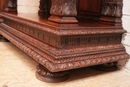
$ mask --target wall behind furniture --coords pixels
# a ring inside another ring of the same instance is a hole
[[[39,7],[39,1],[41,0],[17,0],[18,8],[18,13],[38,13]]]
[[[130,54],[130,0],[124,0],[123,3],[124,4],[123,11],[123,15],[122,19],[123,23],[123,28],[128,32],[124,34],[122,40],[122,42],[124,45],[128,54]],[[126,66],[126,68],[130,70],[130,61],[129,61]]]

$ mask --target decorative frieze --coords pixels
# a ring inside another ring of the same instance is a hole
[[[4,23],[11,27],[12,27],[18,30],[31,36],[36,38],[49,44],[59,48],[64,48],[79,47],[90,46],[99,45],[103,44],[101,45],[115,44],[119,44],[121,41],[120,37],[121,39],[122,35],[118,34],[120,35],[98,35],[94,36],[96,35],[86,36],[81,36],[71,37],[73,36],[67,37],[61,37],[57,38],[57,36],[51,35],[46,32],[44,32],[40,30],[38,30],[32,27],[30,27],[26,25],[17,23],[17,22],[10,20],[6,19],[5,21],[4,19]]]
[[[47,58],[48,60],[48,56],[46,55],[46,58],[45,55],[44,53],[49,54],[49,55],[53,56],[53,58],[57,59],[70,58],[75,57],[88,55],[93,54],[97,54],[115,51],[118,49],[119,50],[121,50],[125,48],[120,44],[104,45],[100,46],[96,46],[80,47],[81,48],[77,47],[74,49],[65,49],[63,48],[60,50],[52,46],[48,45],[47,44],[40,41],[32,37],[28,36],[28,35],[21,32],[17,30],[15,30],[15,29],[5,25],[6,24],[1,24],[1,27],[5,29],[7,31],[11,33],[11,34],[17,36],[15,35],[19,35],[18,38],[20,38],[24,41],[26,41],[26,42],[31,44],[32,46],[31,47],[33,50],[33,46],[34,46],[41,50],[41,51],[45,52],[43,53],[38,51],[38,53],[41,53],[41,56],[43,54],[46,59]],[[27,40],[23,39],[25,38],[29,39]],[[116,50],[112,50],[112,49],[116,49]],[[108,51],[105,51],[106,49]],[[78,53],[80,52],[81,54]],[[102,51],[103,49],[104,51]],[[92,53],[89,53],[90,52]],[[78,55],[75,55],[76,54]],[[69,56],[66,56],[67,55]]]
[[[60,40],[60,38],[58,38],[55,36],[51,35],[46,32],[44,32],[40,30],[35,29],[34,27],[30,27],[24,24],[21,24],[11,20],[5,19],[4,22],[6,24],[9,26],[14,28],[20,31],[33,37],[45,42],[51,45],[55,46],[59,48],[61,47]]]
[[[80,47],[89,46],[99,45],[103,44],[101,45],[114,44],[119,44],[121,41],[120,37],[121,39],[122,35],[94,35],[92,36],[82,36],[68,37],[62,38],[62,43],[64,44],[61,44],[65,47],[71,47],[69,48],[74,47]]]
[[[88,35],[103,34],[110,34],[114,33],[116,34],[121,33],[125,33],[126,31],[121,28],[123,27],[118,26],[120,27],[116,26],[112,26],[108,27],[109,26],[99,27],[101,26],[97,27],[70,27],[72,28],[68,27],[62,27],[62,29],[61,29],[58,27],[53,27],[48,24],[43,24],[39,23],[39,24],[35,22],[30,21],[25,19],[23,19],[19,17],[19,18],[9,14],[3,13],[5,14],[1,14],[3,18],[4,17],[6,19],[8,19],[16,22],[22,24],[26,25],[30,27],[37,28],[38,30],[42,30],[42,31],[57,35],[58,36],[69,36],[76,35],[74,36],[79,35]]]

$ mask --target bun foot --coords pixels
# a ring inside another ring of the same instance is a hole
[[[39,65],[38,65],[36,73],[37,80],[38,79],[45,82],[54,83],[61,82],[67,80],[69,76],[67,71],[59,72],[51,72],[44,67],[45,66]]]

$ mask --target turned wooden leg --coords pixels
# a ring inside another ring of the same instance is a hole
[[[9,40],[8,40],[4,37],[1,35],[0,36],[0,42],[9,42]]]
[[[37,69],[36,74],[37,79],[42,80],[40,81],[48,82],[52,83],[59,82],[67,80],[69,76],[67,71],[59,72],[53,73],[48,70],[43,66],[42,65],[38,65]]]

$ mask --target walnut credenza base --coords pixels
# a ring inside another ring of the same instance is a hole
[[[2,13],[1,16],[0,30],[0,34],[6,38],[12,43],[22,50],[23,51],[30,56],[40,64],[37,69],[36,75],[38,79],[48,82],[57,82],[66,80],[68,77],[68,72],[66,71],[70,70],[80,68],[97,65],[115,62],[129,59],[129,55],[126,53],[125,49],[121,43],[121,40],[122,34],[126,32],[121,26],[113,26],[105,25],[98,23],[92,23],[86,22],[84,26],[81,21],[80,23],[79,21],[79,25],[75,27],[73,26],[69,27],[65,26],[55,26],[47,21],[45,20],[40,20],[39,16],[36,17],[31,15],[27,15],[24,17],[20,15],[14,15],[6,13]]]

